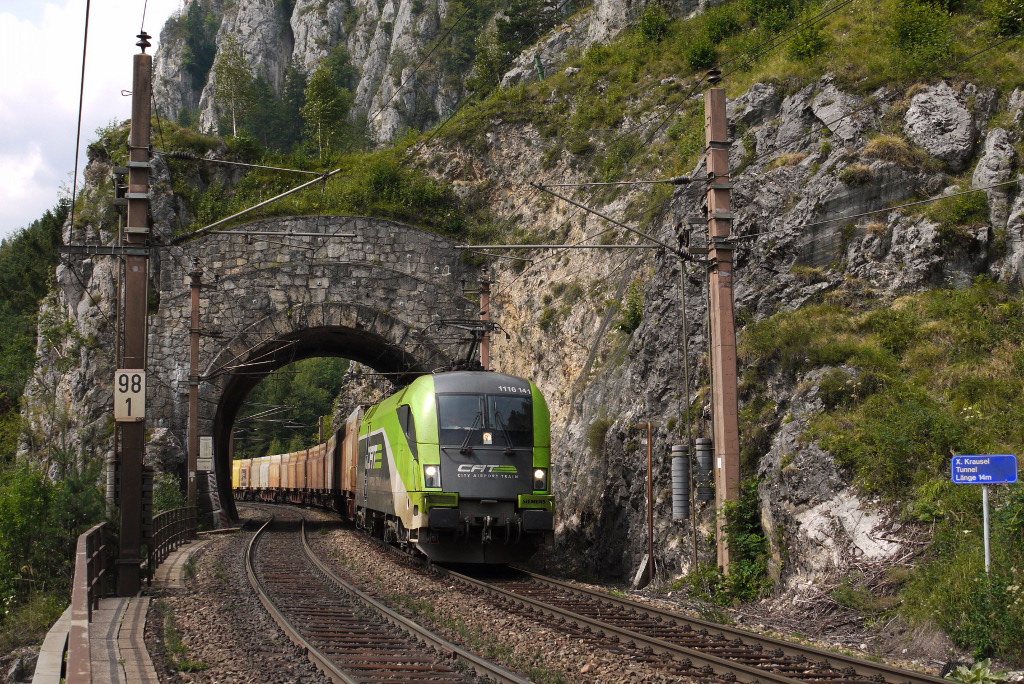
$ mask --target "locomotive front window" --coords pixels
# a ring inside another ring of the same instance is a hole
[[[488,395],[488,426],[497,430],[505,439],[510,447],[533,447],[532,397],[497,395]]]
[[[441,444],[462,444],[469,440],[469,444],[477,444],[478,438],[475,433],[483,428],[483,414],[480,395],[463,395],[449,394],[437,396],[440,436]]]
[[[488,446],[520,448],[533,446],[533,430],[532,397],[505,395],[468,395],[446,394],[437,396],[440,443],[447,445],[459,445],[467,447]]]

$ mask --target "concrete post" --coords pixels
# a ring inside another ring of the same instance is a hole
[[[152,56],[144,52],[150,45],[147,34],[141,33],[138,45],[143,51],[134,56],[134,67],[131,132],[129,142],[129,160],[128,215],[125,240],[128,247],[149,247],[149,207],[151,90]],[[146,425],[144,415],[142,421],[121,423],[120,542],[119,546],[117,592],[119,596],[134,596],[141,589],[142,493],[142,475]],[[126,258],[124,346],[122,368],[146,371],[148,285],[149,256],[130,255]]]
[[[729,573],[730,553],[724,531],[724,504],[739,499],[739,448],[736,339],[734,313],[734,274],[733,245],[730,240],[732,216],[730,203],[731,187],[729,172],[729,143],[726,110],[726,91],[722,88],[710,88],[705,95],[706,125],[707,193],[710,270],[709,274],[712,362],[712,393],[713,434],[716,453],[715,471],[718,556],[718,563],[725,574]]]

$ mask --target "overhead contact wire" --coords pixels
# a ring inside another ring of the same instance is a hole
[[[77,202],[77,187],[82,121],[84,104],[84,87],[87,59],[88,32],[91,0],[86,0],[86,6],[83,41],[78,113],[76,133],[75,156],[70,215],[69,219],[72,232],[74,228],[75,209]]]

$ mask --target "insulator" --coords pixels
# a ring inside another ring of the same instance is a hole
[[[672,506],[672,520],[686,520],[690,518],[690,458],[688,445],[672,445],[671,450]]]
[[[714,499],[713,476],[713,461],[714,457],[713,440],[705,438],[696,439],[697,478],[697,500],[702,501],[710,501]]]
[[[163,156],[175,159],[192,160],[197,160],[200,158],[198,156],[190,152],[184,151],[172,151],[168,152],[164,152]]]

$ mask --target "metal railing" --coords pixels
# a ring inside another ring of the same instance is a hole
[[[70,625],[64,647],[66,654],[65,674],[67,684],[88,684],[92,679],[90,659],[89,630],[93,611],[102,596],[107,595],[113,550],[111,544],[110,527],[105,523],[101,523],[79,536],[76,549],[75,567],[70,612]],[[152,518],[152,534],[145,541],[149,550],[143,565],[150,584],[157,567],[179,546],[196,537],[197,519],[195,508],[178,508],[158,514]]]
[[[147,583],[151,584],[157,567],[166,559],[168,555],[184,543],[196,538],[197,528],[197,517],[195,508],[185,507],[165,511],[154,516],[152,520],[152,537],[146,540],[148,547],[148,556],[146,562]]]
[[[109,567],[109,536],[107,523],[101,523],[79,536],[76,548],[75,571],[72,590],[71,621],[67,645],[67,663],[66,680],[68,684],[87,683],[91,681],[91,672],[89,642],[89,626],[93,610],[98,604],[100,597],[106,593]]]

